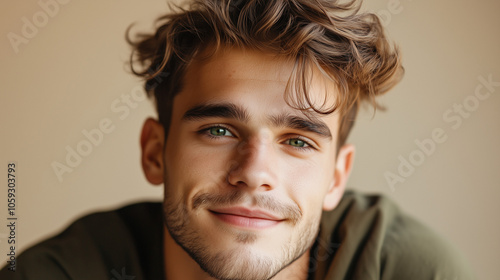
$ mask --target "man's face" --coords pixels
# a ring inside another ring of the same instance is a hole
[[[163,155],[163,178],[165,189],[165,223],[170,235],[211,276],[221,279],[268,279],[298,258],[310,248],[317,235],[322,209],[333,209],[342,195],[344,179],[340,173],[350,171],[336,165],[336,143],[339,119],[337,114],[325,116],[300,111],[287,105],[284,98],[287,82],[293,70],[293,61],[266,53],[232,48],[219,52],[207,60],[197,60],[188,67],[182,91],[175,97],[171,121]],[[335,92],[333,86],[323,80],[316,68],[313,72],[309,93],[313,101],[321,105],[327,91],[329,100],[333,100]]]

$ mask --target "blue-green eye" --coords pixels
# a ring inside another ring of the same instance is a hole
[[[229,130],[225,128],[221,127],[212,127],[208,129],[209,133],[213,136],[233,136]]]
[[[289,145],[293,146],[294,147],[303,148],[309,146],[306,142],[300,139],[296,138],[292,139],[290,139],[287,141]]]

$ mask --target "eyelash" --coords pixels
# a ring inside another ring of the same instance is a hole
[[[227,126],[220,124],[216,124],[218,125],[213,125],[209,127],[204,128],[198,131],[197,132],[197,133],[208,137],[213,140],[221,140],[219,139],[226,136],[215,136],[213,135],[208,131],[214,128],[220,128],[224,129],[228,131],[232,134],[235,135]],[[284,142],[285,142],[296,139],[304,142],[306,146],[304,147],[298,147],[288,144],[288,146],[294,149],[301,151],[306,151],[317,150],[305,137],[299,136],[294,136],[296,137],[291,137],[286,139]]]

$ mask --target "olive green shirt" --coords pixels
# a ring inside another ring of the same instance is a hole
[[[475,278],[467,264],[458,252],[452,246],[436,233],[403,212],[386,196],[361,194],[355,191],[347,191],[338,206],[332,211],[323,213],[320,232],[310,252],[309,279],[348,280],[392,279],[403,280],[421,279],[450,280],[471,280]],[[163,226],[161,203],[137,203],[114,211],[95,213],[79,219],[61,233],[28,249],[16,259],[16,272],[8,270],[7,266],[0,271],[0,280],[17,279],[96,279],[119,280],[164,279],[162,234]]]

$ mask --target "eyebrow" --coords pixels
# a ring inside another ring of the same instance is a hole
[[[187,121],[200,120],[213,117],[228,118],[235,119],[242,122],[249,122],[249,115],[247,111],[243,108],[235,104],[231,103],[217,103],[213,104],[209,103],[204,104],[198,105],[190,109],[183,114],[182,120]]]
[[[202,120],[208,118],[214,118],[214,117],[234,119],[244,123],[248,123],[250,119],[248,111],[244,108],[233,103],[222,102],[224,103],[208,103],[197,105],[186,111],[181,119],[184,121],[189,121]],[[287,127],[293,129],[314,133],[325,138],[332,139],[332,135],[330,130],[326,124],[313,116],[305,117],[291,115],[287,113],[283,113],[276,116],[271,116],[269,119],[272,125],[279,127]]]
[[[279,114],[281,115],[271,117],[271,121],[275,126],[280,127],[288,127],[294,129],[310,132],[314,133],[320,136],[325,138],[332,139],[332,135],[330,130],[326,124],[322,121],[311,116],[309,118],[287,114]]]

